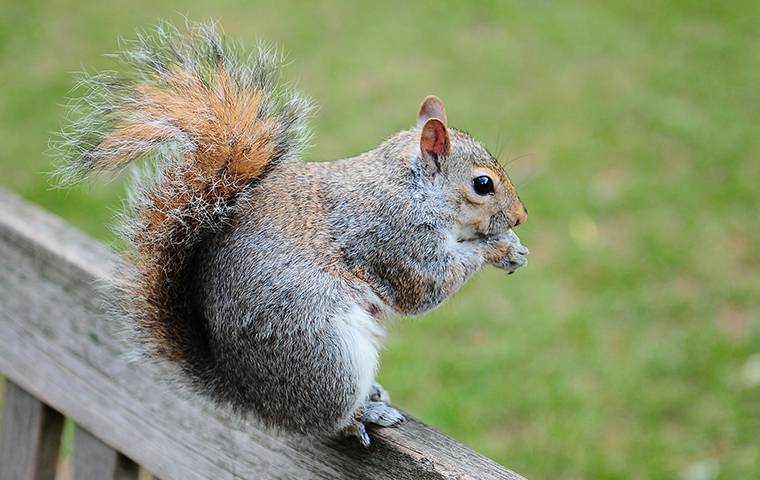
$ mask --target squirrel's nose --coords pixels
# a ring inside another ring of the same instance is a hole
[[[512,216],[514,220],[514,227],[523,224],[527,219],[527,214],[528,214],[527,210],[523,205],[519,205],[512,213]]]

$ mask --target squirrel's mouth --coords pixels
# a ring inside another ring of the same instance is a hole
[[[479,232],[475,232],[471,235],[458,237],[457,240],[458,243],[470,242],[474,241],[485,240],[496,237],[492,234],[487,234]]]
[[[460,237],[457,240],[458,243],[481,241],[488,240],[496,239],[500,236],[497,234],[491,234],[479,232],[476,232],[471,235]]]
[[[496,233],[497,232],[493,232],[489,233],[476,231],[466,236],[460,236],[456,241],[460,243],[475,241],[492,240],[504,239],[502,238],[513,236],[517,237],[513,230],[514,229],[510,228],[505,231]]]

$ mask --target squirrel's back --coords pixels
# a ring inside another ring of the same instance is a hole
[[[304,97],[278,84],[281,55],[261,46],[249,55],[226,38],[212,24],[189,24],[187,34],[168,24],[161,24],[154,32],[143,35],[118,56],[133,69],[131,76],[97,75],[81,81],[88,93],[73,107],[78,118],[55,145],[64,159],[57,172],[65,183],[94,172],[118,171],[137,158],[146,157],[149,165],[131,184],[128,206],[118,225],[132,248],[132,264],[117,285],[121,306],[136,328],[151,352],[178,365],[202,391],[214,390],[219,379],[213,370],[205,324],[188,293],[195,271],[194,258],[206,240],[224,228],[237,201],[283,162],[296,158],[310,137],[305,121],[313,107]]]

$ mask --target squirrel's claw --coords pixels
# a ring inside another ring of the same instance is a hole
[[[365,448],[368,448],[371,444],[371,440],[366,430],[365,424],[357,420],[342,430],[343,435],[349,437],[356,437],[361,445]]]

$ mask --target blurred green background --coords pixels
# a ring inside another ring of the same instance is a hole
[[[283,47],[292,61],[284,75],[320,103],[309,159],[334,159],[369,149],[393,132],[412,125],[420,99],[434,93],[446,101],[450,122],[480,138],[507,167],[531,213],[528,223],[517,230],[532,252],[529,266],[510,278],[493,268],[482,272],[445,306],[420,318],[400,320],[391,330],[379,377],[398,405],[481,452],[531,478],[686,478],[690,480],[760,478],[760,5],[757,1],[591,2],[243,2],[117,1],[113,2],[0,0],[0,182],[99,238],[113,242],[108,226],[125,193],[121,182],[92,184],[63,192],[49,187],[50,158],[44,154],[50,133],[61,127],[76,71],[120,68],[106,53],[117,49],[117,36],[128,37],[160,20],[217,18],[228,33],[252,45],[259,37]]]

